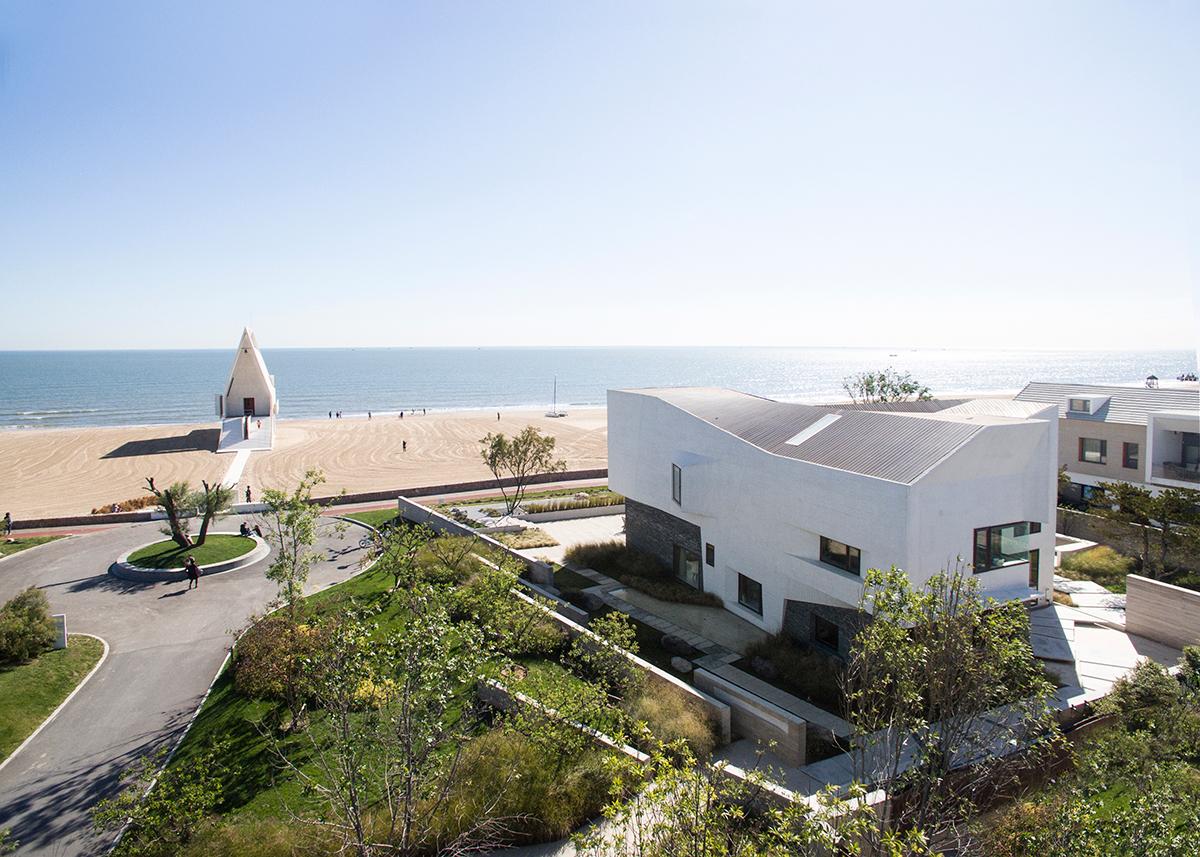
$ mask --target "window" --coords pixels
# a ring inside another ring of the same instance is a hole
[[[1083,398],[1071,398],[1068,402],[1068,410],[1072,412],[1083,413],[1091,413],[1091,400]]]
[[[1139,443],[1124,442],[1123,445],[1123,467],[1136,470],[1139,466]]]
[[[974,534],[974,573],[980,573],[1011,565],[1029,561],[1029,534],[1041,533],[1041,524],[1037,522],[1017,522],[1011,524],[975,529]]]
[[[859,549],[822,536],[820,543],[820,561],[857,575],[860,574],[861,554]]]
[[[739,573],[738,578],[738,603],[747,609],[761,616],[763,612],[762,601],[762,588],[761,583]]]
[[[673,561],[674,573],[679,580],[696,589],[702,589],[702,584],[700,558],[698,554],[679,545],[674,545]]]
[[[676,464],[672,464],[672,498],[675,503],[681,504],[682,483],[682,472],[680,467]]]
[[[814,616],[813,637],[815,642],[834,651],[838,651],[839,645],[839,629],[837,625],[830,621],[819,616]]]
[[[1081,437],[1079,440],[1079,451],[1078,460],[1082,462],[1102,464],[1106,464],[1107,452],[1107,441],[1102,439],[1086,438]]]
[[[1183,432],[1181,439],[1181,463],[1185,469],[1194,470],[1200,469],[1200,433],[1187,432]]]
[[[715,566],[715,547],[710,543],[706,543],[705,550],[705,561],[708,566]]]

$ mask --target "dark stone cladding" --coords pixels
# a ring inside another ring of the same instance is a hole
[[[673,545],[679,545],[702,556],[701,533],[700,527],[654,507],[627,498],[625,508],[625,522],[626,544],[632,548],[654,556],[668,568],[672,568],[674,563]]]
[[[836,625],[839,630],[839,643],[838,654],[844,658],[848,656],[853,638],[865,625],[867,621],[858,609],[842,608],[802,601],[785,600],[783,631],[799,642],[817,646],[814,634],[814,619],[818,616]]]

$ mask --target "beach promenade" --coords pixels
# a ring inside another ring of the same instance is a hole
[[[265,487],[292,488],[307,469],[320,468],[328,478],[320,494],[354,493],[463,482],[491,478],[479,455],[479,439],[492,430],[512,434],[531,424],[556,437],[558,452],[572,470],[605,468],[607,455],[606,410],[598,408],[574,410],[565,419],[546,418],[541,411],[524,410],[494,411],[407,413],[402,420],[394,414],[317,420],[279,420],[273,450],[251,454],[241,474],[238,499],[248,484],[257,498]],[[221,481],[235,456],[215,453],[219,431],[216,419],[211,424],[0,431],[0,514],[8,510],[18,520],[81,514],[146,494],[144,477],[153,476],[160,486],[184,479],[198,487],[200,480]]]

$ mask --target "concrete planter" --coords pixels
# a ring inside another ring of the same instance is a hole
[[[140,567],[128,561],[129,556],[139,550],[162,541],[159,539],[136,547],[124,553],[109,569],[109,573],[121,579],[140,582],[161,581],[181,581],[188,578],[184,569],[154,569]],[[240,556],[220,562],[200,566],[201,576],[223,573],[251,565],[266,557],[270,551],[270,546],[261,537],[251,535],[256,544],[252,550]],[[213,532],[208,535],[242,535],[236,532]]]
[[[584,508],[545,512],[520,514],[519,518],[530,523],[538,523],[616,515],[622,515],[626,512],[624,504],[615,504],[604,506],[596,506]]]

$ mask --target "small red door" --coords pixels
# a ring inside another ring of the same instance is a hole
[[[255,399],[252,397],[247,397],[243,399],[243,407],[244,415],[254,416],[255,411]]]

